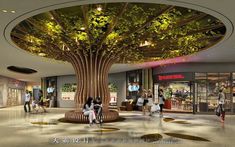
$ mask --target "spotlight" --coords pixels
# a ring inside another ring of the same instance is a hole
[[[100,6],[98,6],[97,9],[98,11],[102,11],[102,7]]]

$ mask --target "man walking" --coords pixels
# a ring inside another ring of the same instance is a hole
[[[26,90],[25,96],[24,109],[25,112],[29,112],[31,111],[30,104],[30,98],[31,98],[30,94],[28,90]],[[26,105],[28,105],[28,111],[27,110]]]

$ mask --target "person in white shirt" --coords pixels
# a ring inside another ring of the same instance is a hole
[[[219,95],[218,102],[220,110],[221,118],[221,122],[224,123],[225,117],[225,111],[224,107],[225,101],[225,95],[223,91],[223,89],[220,89],[219,91]]]
[[[50,85],[52,84],[49,84],[49,87],[47,89],[47,94],[48,98],[50,101],[49,102],[49,106],[50,108],[54,106],[54,92],[55,88]]]
[[[88,98],[85,104],[84,105],[83,110],[83,114],[86,116],[88,116],[90,126],[94,123],[96,123],[96,117],[95,113],[94,108],[93,98],[92,97],[88,97]]]
[[[31,110],[30,105],[30,101],[31,97],[29,92],[30,91],[26,90],[25,97],[24,106],[24,110],[25,112],[30,112]],[[28,105],[28,111],[27,110],[26,105]]]
[[[159,96],[158,94],[159,100],[160,112],[160,116],[164,115],[163,114],[163,109],[165,98],[164,97],[164,93],[162,89],[159,89]]]

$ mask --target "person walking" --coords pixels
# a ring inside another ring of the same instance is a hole
[[[25,112],[30,112],[31,111],[30,104],[31,96],[28,90],[26,90],[25,97],[24,106],[24,110]],[[27,110],[26,105],[28,105],[28,111]]]
[[[160,113],[160,117],[164,116],[163,115],[163,109],[165,98],[164,97],[164,93],[162,89],[159,89],[159,96],[158,94],[159,99]]]
[[[148,103],[147,104],[147,108],[150,114],[148,115],[151,116],[152,116],[151,109],[151,108],[153,105],[153,94],[150,88],[147,93]]]
[[[49,108],[54,107],[54,96],[55,88],[50,84],[52,83],[49,83],[49,87],[47,89],[47,97],[49,101]]]
[[[143,109],[142,107],[143,115],[145,115],[146,111],[148,108],[147,104],[148,102],[147,91],[144,89],[143,88],[142,97],[144,99],[143,104]]]
[[[225,101],[225,95],[222,88],[221,90],[220,88],[219,93],[218,101],[220,113],[221,118],[221,122],[224,123],[225,117],[225,111],[224,107]]]

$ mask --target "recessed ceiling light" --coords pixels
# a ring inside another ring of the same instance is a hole
[[[97,9],[98,11],[102,11],[102,7],[100,6],[98,6]]]
[[[2,10],[2,12],[6,13],[8,11],[6,10]]]
[[[11,13],[16,13],[16,11],[12,10]]]

